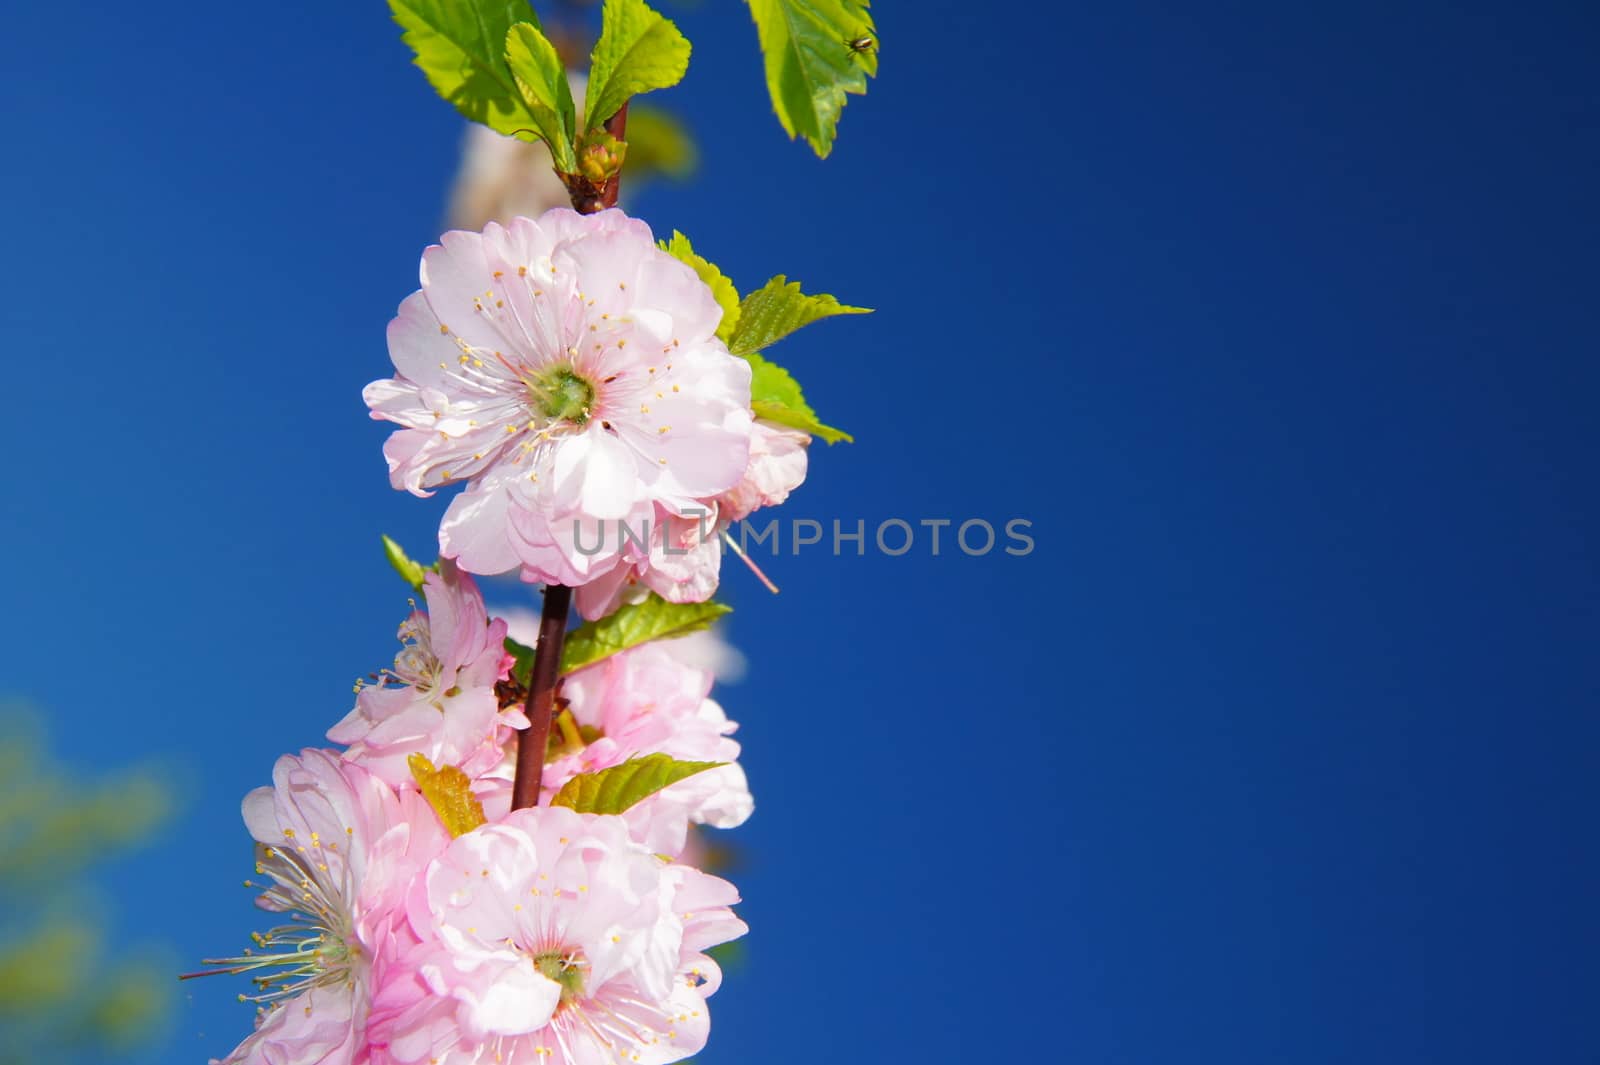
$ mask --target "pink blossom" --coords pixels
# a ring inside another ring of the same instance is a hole
[[[669,602],[702,602],[714,593],[719,581],[722,549],[718,539],[719,515],[714,502],[691,508],[680,515],[659,508],[652,520],[636,528],[641,541],[648,532],[648,548],[641,548],[632,540],[625,542],[621,565],[576,590],[575,603],[582,616],[592,619],[607,616],[625,602],[637,601],[653,590]]]
[[[738,900],[733,885],[685,866],[665,863],[630,838],[621,819],[549,808],[521,810],[455,839],[412,889],[406,912],[418,942],[381,966],[368,1031],[374,1065],[601,1065],[618,1061],[662,1065],[688,1057],[704,1047],[710,1021],[705,1000],[720,984],[720,970],[702,951],[743,934],[747,928],[728,908]]]
[[[478,233],[451,231],[423,255],[421,290],[405,300],[389,329],[389,350],[399,376],[370,384],[364,394],[374,416],[400,425],[385,447],[394,486],[424,496],[443,484],[467,483],[447,511],[440,530],[441,551],[474,573],[499,573],[520,566],[525,580],[582,586],[623,566],[626,542],[616,523],[640,530],[662,513],[681,517],[737,484],[749,463],[751,424],[748,362],[732,356],[714,334],[722,311],[692,269],[654,246],[648,226],[613,209],[589,216],[554,208],[536,220],[521,217]]]
[[[624,564],[576,590],[576,604],[583,617],[595,618],[610,614],[620,605],[653,590],[670,602],[700,602],[713,594],[720,580],[721,530],[761,508],[780,504],[806,479],[810,434],[763,420],[753,422],[749,462],[739,482],[717,498],[692,511],[677,514],[659,510],[651,526],[648,551],[626,544]]]
[[[399,637],[405,646],[378,684],[360,687],[354,709],[327,733],[331,741],[351,745],[344,757],[358,762],[392,785],[403,788],[413,781],[406,758],[419,752],[438,765],[462,766],[470,773],[492,767],[512,729],[528,726],[521,709],[514,703],[502,713],[495,685],[507,675],[510,659],[504,649],[505,621],[488,619],[481,594],[472,578],[446,559],[437,573],[426,574],[424,589],[428,612],[414,611],[400,627]]]
[[[244,997],[260,1004],[256,1031],[224,1059],[225,1065],[347,1065],[366,1061],[365,1037],[370,965],[376,951],[392,948],[406,887],[443,848],[448,838],[418,795],[403,800],[378,778],[329,751],[312,749],[278,759],[272,787],[251,791],[241,806],[247,827],[257,842],[257,873],[267,879],[257,903],[262,909],[287,915],[287,922],[255,938],[256,948],[245,955],[212,961],[228,973],[251,973],[258,993]]]
[[[721,520],[729,523],[741,520],[759,508],[781,504],[805,480],[808,464],[807,448],[812,439],[808,433],[763,420],[756,420],[753,426],[749,464],[740,482],[719,498]]]
[[[566,705],[566,721],[558,716],[542,778],[542,801],[547,803],[573,775],[614,767],[634,757],[660,752],[684,761],[714,761],[730,763],[689,776],[636,805],[623,815],[637,839],[658,854],[677,855],[683,850],[690,822],[730,829],[746,821],[755,808],[745,775],[737,761],[741,746],[730,736],[738,727],[708,695],[713,680],[709,672],[684,664],[659,641],[628,649],[565,677],[559,692]],[[479,793],[490,816],[508,811],[512,761],[509,757],[480,781]]]

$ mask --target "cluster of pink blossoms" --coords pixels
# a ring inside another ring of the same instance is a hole
[[[473,576],[519,570],[525,580],[573,586],[582,613],[597,618],[652,590],[673,603],[703,600],[716,588],[720,550],[706,531],[784,498],[804,478],[807,435],[756,421],[750,409],[750,366],[715,337],[721,310],[693,270],[656,246],[647,227],[613,210],[586,217],[564,209],[475,233],[451,232],[423,255],[421,290],[403,302],[388,337],[398,376],[367,387],[372,414],[400,425],[385,448],[394,485],[420,495],[461,482],[440,529],[441,560],[423,581],[424,606],[404,619],[395,663],[358,687],[353,709],[327,733],[342,749],[310,749],[279,759],[272,783],[245,798],[244,819],[257,846],[258,906],[282,916],[246,953],[215,964],[253,976],[258,1027],[224,1060],[227,1065],[665,1065],[702,1049],[721,972],[705,951],[745,933],[733,885],[687,865],[691,826],[736,827],[753,812],[732,723],[709,694],[713,678],[651,642],[629,647],[563,677],[537,805],[511,809],[517,746],[529,723],[503,620],[490,618]],[[565,783],[649,756],[717,765],[672,782],[616,814],[585,813],[551,802]],[[449,775],[474,816],[464,823],[428,787],[430,774]],[[615,521],[650,535],[617,537]]]

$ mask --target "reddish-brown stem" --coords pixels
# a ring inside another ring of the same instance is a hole
[[[618,112],[605,122],[604,126],[608,134],[620,141],[624,142],[628,108],[628,101],[625,100]],[[616,207],[620,185],[620,173],[613,176],[606,182],[601,191],[602,195],[601,202],[603,208]]]
[[[512,794],[512,809],[537,806],[540,794],[543,767],[548,747],[555,695],[572,593],[572,589],[563,585],[553,584],[546,587],[525,709],[530,725],[519,734],[516,768]]]
[[[517,761],[512,796],[512,809],[519,809],[537,806],[540,795],[543,765],[547,752],[561,657],[572,591],[568,586],[553,584],[545,587],[539,634],[525,707],[530,726],[519,734]],[[613,174],[599,190],[581,176],[562,174],[577,212],[588,214],[616,205],[621,177]],[[626,102],[605,124],[606,132],[620,141],[624,139],[628,106]]]

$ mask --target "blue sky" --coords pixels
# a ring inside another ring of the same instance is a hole
[[[731,635],[752,666],[721,700],[738,721],[759,810],[738,834],[748,959],[717,996],[709,1062],[1577,1062],[1594,1060],[1596,643],[1595,440],[1599,26],[1583,5],[1069,5],[881,4],[882,72],[867,98],[851,100],[832,159],[785,141],[763,95],[753,30],[739,3],[711,0],[676,13],[696,49],[687,82],[663,98],[696,128],[704,166],[694,183],[650,186],[632,206],[661,233],[678,228],[747,289],[778,271],[878,313],[815,326],[780,350],[821,413],[859,441],[818,452],[785,518],[1032,521],[1032,554],[787,555],[768,565],[781,597],[730,570]],[[68,755],[89,767],[157,757],[186,789],[186,814],[154,849],[120,862],[107,884],[128,939],[163,938],[188,959],[234,949],[253,926],[239,797],[346,711],[351,679],[388,661],[407,595],[378,554],[378,533],[426,545],[444,505],[391,492],[359,388],[388,369],[382,333],[437,228],[462,126],[410,65],[381,4],[116,5],[70,0],[8,13],[3,325],[9,398],[0,436],[13,475],[0,534],[8,571],[1,690],[47,707]],[[190,987],[157,1062],[201,1061],[242,1037],[250,1015],[216,982]]]

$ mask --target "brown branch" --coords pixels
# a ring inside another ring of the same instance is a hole
[[[572,592],[568,586],[553,584],[546,586],[526,705],[529,727],[519,734],[516,768],[512,796],[512,810],[538,806],[544,761],[547,753],[557,682]],[[620,173],[614,173],[597,188],[587,177],[563,172],[560,176],[567,187],[575,210],[587,215],[616,205],[620,186]],[[620,142],[624,139],[628,106],[627,101],[604,125],[606,133]]]
[[[553,583],[545,588],[539,633],[530,679],[525,711],[531,725],[519,734],[516,767],[512,795],[512,810],[538,806],[544,763],[548,749],[549,735],[572,591],[570,587]]]

